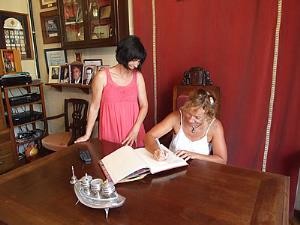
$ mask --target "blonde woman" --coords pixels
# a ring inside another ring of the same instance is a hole
[[[156,160],[164,160],[166,156],[159,148],[154,139],[161,137],[173,129],[174,134],[169,148],[179,156],[186,160],[193,159],[197,159],[210,161],[225,164],[227,163],[227,149],[224,134],[223,127],[220,121],[215,116],[216,113],[215,108],[215,99],[210,93],[202,89],[200,89],[195,92],[191,93],[188,100],[180,110],[171,113],[163,120],[151,129],[146,135],[144,140],[146,149],[151,152]]]

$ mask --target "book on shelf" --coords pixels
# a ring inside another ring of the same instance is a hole
[[[162,145],[162,147],[167,153],[167,159],[162,161],[158,161],[154,159],[152,154],[144,148],[140,148],[134,149],[129,146],[124,146],[118,149],[110,154],[99,160],[99,164],[107,178],[116,184],[116,183],[127,182],[135,180],[141,179],[150,173],[153,174],[171,169],[188,165],[185,160],[177,156],[171,151]]]

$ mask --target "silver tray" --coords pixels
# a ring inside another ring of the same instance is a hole
[[[79,202],[88,207],[102,209],[104,209],[106,214],[106,218],[108,218],[108,213],[110,208],[114,208],[122,206],[125,202],[126,198],[118,194],[113,183],[107,180],[103,182],[103,180],[98,178],[94,179],[87,174],[78,180],[74,173],[74,169],[72,165],[72,176],[70,182],[72,184],[74,184],[74,191],[76,195],[78,200],[76,204]]]
[[[74,190],[77,197],[80,202],[85,205],[92,208],[98,208],[102,209],[109,208],[114,208],[119,207],[123,205],[126,199],[126,198],[120,195],[116,192],[115,192],[108,198],[100,194],[99,197],[93,195],[92,192],[88,196],[85,192],[79,181],[74,184]]]

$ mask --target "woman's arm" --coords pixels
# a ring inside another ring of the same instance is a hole
[[[151,130],[147,132],[145,138],[144,137],[145,148],[154,155],[156,159],[161,160],[160,150],[158,145],[156,144],[155,139],[161,137],[166,134],[172,130],[174,130],[174,126],[175,127],[177,122],[180,121],[180,115],[178,111],[170,113],[167,117],[166,117],[159,123],[154,126]]]
[[[90,137],[98,114],[103,89],[106,84],[106,75],[104,70],[102,70],[97,73],[96,74],[92,82],[92,98],[90,106],[89,105],[87,124],[86,131],[85,135],[77,139],[75,142],[76,143],[87,141]]]
[[[148,104],[146,91],[145,84],[142,74],[139,71],[137,74],[137,83],[138,93],[139,113],[135,123],[130,132],[127,136],[123,141],[122,144],[124,144],[132,146],[133,143],[136,142],[139,131],[142,124],[145,118],[148,111]]]

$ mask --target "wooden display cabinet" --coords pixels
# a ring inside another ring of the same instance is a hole
[[[58,0],[58,5],[61,22],[61,31],[62,47],[68,49],[114,46],[123,38],[129,35],[128,0]]]
[[[33,81],[32,83],[28,84],[4,87],[2,90],[3,93],[7,124],[10,128],[13,133],[12,140],[16,146],[15,151],[15,155],[18,156],[22,149],[26,148],[26,146],[32,143],[37,144],[39,148],[41,145],[40,141],[46,134],[47,127],[45,119],[46,117],[45,101],[44,100],[43,83],[39,81]]]

